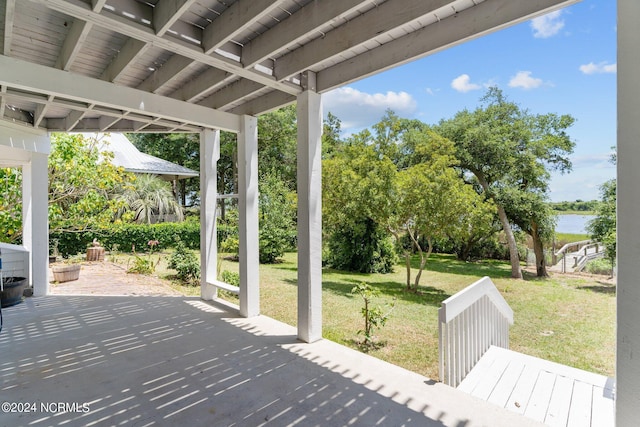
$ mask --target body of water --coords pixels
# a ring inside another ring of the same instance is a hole
[[[558,215],[557,219],[556,232],[560,233],[583,234],[587,234],[586,228],[587,222],[596,217],[593,215],[585,215],[570,214],[566,215]]]

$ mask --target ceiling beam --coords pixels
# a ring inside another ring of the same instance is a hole
[[[278,79],[284,79],[310,68],[323,61],[341,54],[346,50],[361,46],[375,38],[384,36],[408,23],[426,19],[434,20],[439,10],[447,8],[446,13],[454,13],[450,6],[452,0],[397,0],[395,1],[387,1],[329,32],[323,37],[318,38],[297,49],[278,58],[276,62],[275,74]]]
[[[282,51],[297,43],[308,34],[316,32],[320,34],[321,29],[326,27],[336,20],[341,20],[358,9],[362,5],[371,2],[360,0],[343,0],[328,2],[310,2],[290,17],[260,35],[243,46],[241,61],[246,68],[252,67],[266,59],[274,56],[277,52]]]
[[[4,0],[4,6],[0,5],[0,7],[4,7],[4,31],[2,35],[2,42],[0,45],[1,50],[0,54],[9,55],[11,48],[11,44],[13,36],[13,22],[15,18],[15,8],[16,0]]]
[[[64,127],[66,132],[68,132],[72,131],[79,121],[83,118],[86,113],[83,111],[76,111],[74,110],[69,113],[64,119]]]
[[[137,61],[147,50],[152,47],[151,43],[143,42],[134,38],[130,38],[112,60],[109,66],[104,71],[101,77],[104,80],[115,82],[125,73],[127,69]],[[164,0],[156,5],[153,9],[153,25],[157,36],[163,36],[178,20],[181,16],[196,0]]]
[[[192,59],[184,57],[178,54],[173,54],[169,59],[138,86],[139,91],[140,90],[156,93],[164,86],[180,76],[180,74],[188,69],[190,65],[198,63],[193,62]]]
[[[189,8],[197,0],[164,0],[157,3],[153,10],[153,21],[152,23],[156,33],[156,35],[160,36],[164,35]]]
[[[271,14],[285,2],[284,0],[239,0],[234,3],[209,25],[204,29],[202,42],[205,53],[209,53],[220,47],[227,42],[231,40],[248,27]]]
[[[101,76],[101,79],[111,82],[117,81],[119,77],[123,75],[127,69],[129,67],[151,47],[152,45],[130,37],[125,43],[117,54],[113,57],[111,62],[103,72]]]
[[[53,102],[54,98],[53,96],[49,96],[48,98],[48,102],[44,104],[37,104],[36,109],[34,113],[34,122],[33,124],[34,128],[35,128],[39,127],[41,123],[44,118],[47,111],[52,102]]]
[[[55,69],[21,60],[0,55],[0,85],[6,85],[21,90],[31,91],[82,102],[138,113],[143,115],[163,118],[209,128],[213,128],[235,132],[240,131],[240,121],[238,116],[224,112],[149,93],[80,75]]]
[[[461,43],[555,10],[577,2],[580,0],[529,0],[522,2],[515,2],[511,0],[487,0],[454,15],[409,34],[318,72],[317,79],[319,92],[324,92],[365,77],[428,55]]]
[[[77,18],[76,17],[65,39],[55,67],[66,71],[70,69],[73,62],[77,56],[84,44],[93,24]],[[107,0],[93,0],[92,9],[95,12],[100,12]]]
[[[290,104],[295,103],[298,97],[277,91],[273,91],[268,93],[229,110],[230,113],[241,115],[258,115],[269,112]]]
[[[210,68],[192,80],[188,82],[170,95],[173,98],[179,99],[188,102],[192,101],[216,88],[228,83],[232,79],[236,78],[233,74],[214,68]]]
[[[56,68],[64,70],[69,70],[73,62],[77,56],[85,42],[88,35],[92,27],[92,24],[76,18],[73,23],[65,39],[56,63]]]
[[[250,25],[267,16],[280,6],[285,1],[261,0],[241,0],[234,3],[217,18],[214,22],[204,29],[202,42],[205,54],[209,54],[222,47],[233,39],[243,28]],[[233,77],[228,71],[212,69],[207,71],[183,87],[171,94],[174,98],[191,101],[215,89]],[[168,77],[172,73],[175,79],[176,69],[186,72],[196,67],[198,62],[186,62],[178,55],[174,61],[174,56],[167,61],[171,73],[166,73],[166,77],[162,77],[162,67],[156,71],[157,76],[151,76],[140,85],[140,89],[150,88],[155,92],[170,81]],[[155,79],[155,85],[151,80]]]
[[[230,84],[212,94],[197,104],[211,108],[224,109],[224,107],[234,102],[264,89],[264,86],[252,81],[241,79]]]
[[[243,69],[240,63],[216,53],[207,54],[198,46],[168,35],[158,37],[153,30],[147,26],[130,20],[124,16],[110,13],[95,13],[83,0],[32,0],[50,8],[73,17],[83,19],[94,24],[139,40],[169,51],[178,53],[193,60],[233,73],[237,74],[241,77],[256,81],[272,88],[296,95],[301,92],[301,88],[285,81],[277,81],[274,77],[258,71]]]

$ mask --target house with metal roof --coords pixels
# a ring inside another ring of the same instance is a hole
[[[111,133],[107,134],[97,133],[82,133],[86,136],[99,139],[100,145],[100,150],[105,151],[112,152],[114,156],[112,162],[116,166],[122,167],[128,172],[139,174],[149,174],[156,175],[168,181],[185,179],[199,176],[198,172],[177,164],[139,151],[131,141],[123,133]]]

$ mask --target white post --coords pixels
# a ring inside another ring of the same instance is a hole
[[[259,241],[258,188],[258,148],[257,117],[244,115],[240,118],[241,127],[238,137],[238,176],[239,198],[238,202],[239,210],[239,259],[240,281],[239,299],[240,305],[240,315],[244,317],[251,317],[259,315],[260,311],[259,278]]]
[[[322,191],[321,180],[322,176],[321,159],[322,111],[321,96],[315,92],[315,75],[309,71],[304,77],[305,91],[297,98],[297,123],[298,127],[297,146],[298,224],[298,338],[305,342],[313,342],[322,338]]]
[[[200,237],[201,259],[201,299],[206,300],[211,300],[217,297],[217,288],[211,284],[217,279],[217,236],[216,219],[217,197],[217,162],[220,156],[220,131],[207,129],[201,132],[200,137],[200,182],[201,204],[200,220],[201,226]]]
[[[640,2],[618,0],[618,69],[617,106],[618,128],[617,155],[617,257],[618,266],[617,287],[617,350],[616,383],[616,425],[620,427],[637,425],[640,415],[640,310],[640,293],[638,263],[640,256],[640,228],[637,220],[640,216],[640,169],[638,165],[640,161],[640,88],[637,81],[640,71],[640,31],[637,26],[640,19]]]
[[[30,252],[31,281],[35,296],[43,296],[49,294],[48,265],[49,248],[48,219],[48,154],[32,152],[31,157],[31,162],[23,167],[23,244]]]

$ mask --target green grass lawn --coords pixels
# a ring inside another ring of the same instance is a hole
[[[350,294],[351,288],[361,281],[367,282],[381,292],[375,303],[382,305],[389,304],[395,299],[395,307],[385,327],[376,332],[376,340],[385,345],[369,351],[371,355],[432,378],[438,378],[438,336],[437,311],[442,301],[485,275],[491,278],[515,312],[515,323],[510,332],[511,349],[564,364],[610,376],[614,374],[615,328],[615,287],[592,278],[574,278],[558,275],[549,279],[539,279],[529,276],[524,280],[511,280],[509,264],[497,261],[461,262],[450,255],[433,254],[427,264],[427,269],[423,274],[419,294],[405,292],[405,268],[399,264],[392,274],[357,274],[325,269],[323,273],[323,337],[357,349],[362,337],[356,332],[364,327],[361,314],[362,300]],[[260,266],[261,288],[261,313],[294,326],[297,320],[296,253],[285,255],[282,263]],[[238,263],[222,260],[220,270],[238,271]],[[199,295],[199,288],[174,285],[186,294]],[[166,277],[169,273],[162,261],[158,267],[159,276]]]

